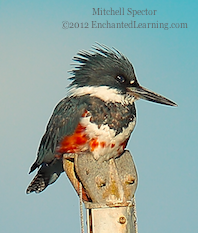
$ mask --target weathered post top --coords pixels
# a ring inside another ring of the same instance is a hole
[[[137,172],[131,155],[129,151],[125,151],[123,154],[115,159],[111,159],[103,162],[97,161],[88,153],[83,153],[79,155],[75,155],[73,159],[69,159],[67,154],[63,158],[64,169],[66,173],[78,194],[79,194],[80,183],[82,183],[82,198],[87,210],[87,217],[88,233],[105,233],[113,230],[114,233],[136,233],[136,216],[134,208],[134,195],[137,185]]]

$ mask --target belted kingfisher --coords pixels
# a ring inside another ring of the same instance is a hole
[[[177,106],[175,103],[162,96],[148,90],[140,86],[136,78],[133,66],[125,56],[115,49],[111,49],[103,45],[96,44],[89,52],[81,50],[73,60],[77,62],[77,66],[71,71],[72,77],[69,79],[73,81],[69,86],[69,92],[68,96],[59,102],[55,109],[47,126],[46,131],[41,140],[36,160],[30,169],[30,173],[39,168],[38,172],[27,189],[27,193],[35,192],[38,193],[44,190],[50,184],[56,181],[63,171],[63,165],[62,158],[63,154],[77,154],[89,152],[96,160],[107,161],[122,154],[125,148],[136,123],[136,111],[134,101],[139,99],[143,99],[162,104],[173,106]]]

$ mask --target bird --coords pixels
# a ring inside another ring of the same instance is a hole
[[[83,50],[79,51],[73,59],[75,67],[70,71],[71,75],[68,79],[72,81],[68,87],[68,95],[59,102],[55,108],[44,133],[39,146],[36,160],[30,168],[30,173],[37,169],[37,173],[28,187],[25,193],[32,193],[30,192],[40,193],[49,185],[55,182],[63,171],[63,155],[67,154],[70,155],[74,154],[91,153],[94,159],[98,161],[103,162],[119,156],[123,153],[136,123],[136,115],[135,100],[142,99],[161,104],[172,106],[178,106],[172,101],[141,86],[138,81],[132,64],[125,55],[114,48],[110,48],[96,42],[89,51]]]

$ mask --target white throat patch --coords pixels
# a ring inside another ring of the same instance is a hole
[[[88,94],[91,96],[97,97],[101,99],[106,102],[111,102],[115,103],[115,102],[124,104],[128,103],[132,104],[135,100],[135,97],[131,95],[127,94],[124,95],[119,93],[116,89],[110,88],[108,86],[104,86],[94,87],[95,86],[78,87],[78,88],[74,86],[69,91],[69,96],[80,96]]]

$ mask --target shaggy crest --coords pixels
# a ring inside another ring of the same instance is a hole
[[[74,86],[74,85],[78,87],[82,87],[86,85],[95,86],[108,85],[105,79],[109,80],[109,77],[115,77],[119,75],[122,76],[127,76],[131,78],[135,78],[134,70],[132,65],[128,59],[124,55],[114,48],[112,49],[108,48],[107,46],[96,43],[90,51],[86,51],[82,50],[72,59],[78,64],[74,64],[75,68],[69,72],[73,75],[69,79],[74,81],[70,85],[70,87]],[[109,84],[112,85],[112,83]]]

